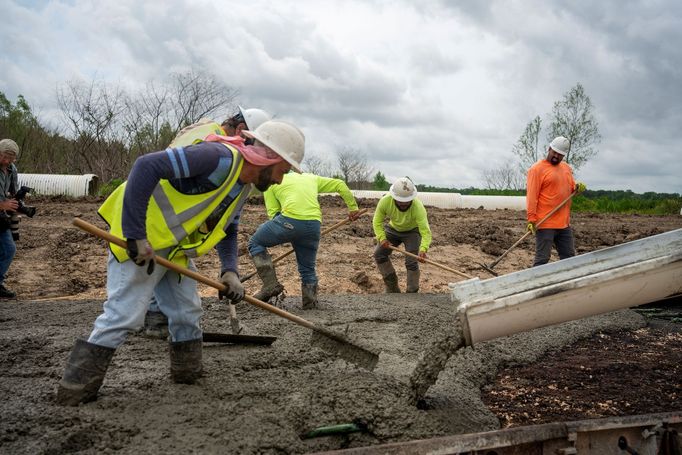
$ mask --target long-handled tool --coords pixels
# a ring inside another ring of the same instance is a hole
[[[482,268],[495,276],[498,276],[498,273],[493,270],[496,265],[511,251],[529,236],[533,231],[527,230],[525,234],[495,260],[491,264],[487,265],[480,263],[478,263]],[[553,209],[544,217],[536,223],[536,227],[538,227],[543,223],[566,204],[571,198],[577,194],[577,190],[574,190],[571,194]]]
[[[228,303],[230,322],[232,333],[236,335],[240,334],[243,328],[241,325],[236,312],[236,305],[232,303]]]
[[[243,299],[250,304],[289,320],[313,331],[312,342],[348,361],[369,370],[374,369],[379,359],[379,355],[350,341],[345,334],[337,333],[326,328],[317,326],[311,322],[254,298],[246,294]],[[172,262],[157,255],[153,259],[162,266],[219,290],[225,290],[223,282],[216,281]],[[127,247],[126,242],[122,239],[87,222],[78,218],[74,218],[73,224],[83,230],[123,248]]]
[[[401,253],[405,255],[430,264],[468,279],[473,278],[473,277],[463,272],[458,271],[449,267],[426,258],[422,258],[418,256],[403,249],[394,246],[389,244],[389,248],[393,250]]]
[[[321,231],[320,236],[324,235],[350,222],[350,218],[346,218],[325,229]],[[293,253],[294,249],[293,248],[277,257],[272,260],[273,264],[278,262]],[[241,283],[245,282],[257,274],[257,272],[255,271],[251,273],[240,278]],[[360,210],[359,211],[358,216],[361,216],[369,210],[365,208]]]

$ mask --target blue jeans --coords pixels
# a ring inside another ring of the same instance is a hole
[[[543,265],[549,262],[552,246],[555,245],[560,259],[564,259],[575,256],[574,238],[572,228],[568,227],[563,229],[538,229],[536,233],[536,252],[533,266]]]
[[[171,340],[175,342],[202,339],[202,331],[200,324],[202,313],[201,300],[198,294],[196,281],[187,277],[183,277],[157,264],[152,275],[147,275],[147,266],[138,266],[130,260],[119,263],[113,255],[109,254],[107,269],[107,291],[108,297],[103,306],[103,312],[96,320],[88,341],[95,344],[117,349],[125,340],[129,332],[137,329],[143,325],[145,314],[153,295],[160,309],[168,318]],[[161,250],[155,253],[165,258],[169,250]],[[189,269],[196,270],[194,264],[190,261]]]
[[[6,229],[0,232],[0,285],[2,285],[16,252],[16,246],[11,234],[11,229]]]
[[[316,274],[316,257],[320,239],[320,222],[316,220],[298,220],[278,214],[271,220],[260,225],[249,241],[248,246],[249,252],[252,257],[259,254],[267,252],[267,248],[286,243],[291,243],[295,253],[302,284],[317,284],[318,280]]]

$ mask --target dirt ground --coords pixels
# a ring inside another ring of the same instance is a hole
[[[206,345],[205,362],[208,373],[202,386],[173,385],[168,379],[165,343],[134,336],[118,350],[101,391],[101,399],[72,410],[54,405],[55,387],[75,337],[88,335],[105,294],[107,246],[71,225],[74,216],[105,228],[95,211],[101,201],[34,197],[29,203],[38,207],[37,216],[21,221],[21,240],[5,286],[18,293],[18,301],[0,301],[0,394],[7,397],[1,406],[0,453],[300,453],[526,425],[542,422],[682,410],[682,325],[674,317],[663,324],[647,324],[647,320],[631,311],[615,320],[604,316],[560,335],[542,338],[542,330],[528,336],[555,340],[544,343],[511,337],[504,349],[494,343],[476,353],[494,364],[482,370],[460,372],[462,359],[454,358],[427,396],[426,409],[417,409],[410,404],[407,380],[420,354],[427,345],[453,328],[454,309],[447,296],[448,283],[460,280],[459,276],[427,264],[422,265],[421,295],[382,295],[383,285],[374,264],[370,214],[323,237],[317,259],[320,282],[321,310],[300,311],[300,286],[293,256],[277,265],[288,296],[280,303],[285,308],[317,323],[348,330],[350,334],[382,351],[380,365],[372,374],[310,347],[309,331],[243,303],[238,312],[248,333],[278,336],[278,340],[270,347]],[[524,233],[524,212],[428,209],[433,236],[429,259],[482,279],[491,277],[476,264],[490,263]],[[668,231],[682,227],[682,216],[573,214],[573,225],[579,254]],[[244,249],[250,234],[266,219],[262,205],[254,201],[245,207],[240,234],[240,271],[245,274],[254,270]],[[203,286],[205,330],[229,332],[227,310],[215,299],[215,290]],[[509,254],[495,269],[502,275],[531,265],[534,246],[530,240]],[[359,422],[365,431],[344,436],[305,439],[301,435],[319,425]],[[323,197],[323,228],[345,218],[345,207],[339,198]],[[219,262],[213,254],[196,261],[199,272],[215,279]],[[404,290],[405,274],[402,259],[394,252],[394,263]],[[257,277],[246,283],[249,294],[258,290]],[[359,201],[371,214],[375,201]],[[531,346],[536,350],[532,356],[517,354]],[[280,246],[272,251],[274,257],[288,250]],[[453,392],[465,382],[467,392]]]

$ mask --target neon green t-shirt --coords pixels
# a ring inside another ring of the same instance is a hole
[[[278,213],[291,218],[301,220],[316,220],[321,221],[322,215],[318,198],[318,194],[336,192],[341,196],[350,211],[359,210],[353,194],[343,180],[323,177],[308,173],[299,174],[291,172],[284,175],[282,183],[273,185],[263,193],[268,217],[272,218]]]

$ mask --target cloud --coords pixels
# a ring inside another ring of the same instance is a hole
[[[646,3],[617,1],[548,3],[537,0],[519,2],[495,1],[332,1],[266,2],[261,0],[227,5],[206,1],[47,1],[30,3],[1,1],[6,20],[0,32],[0,89],[12,99],[21,93],[46,116],[56,117],[55,87],[72,78],[98,78],[141,90],[149,80],[162,81],[172,73],[193,70],[210,73],[241,93],[239,101],[243,106],[264,108],[300,125],[306,133],[310,152],[332,157],[338,148],[349,144],[366,151],[375,168],[394,178],[407,173],[420,184],[482,187],[482,172],[513,159],[510,150],[527,124],[536,114],[546,119],[553,106],[575,83],[582,83],[593,102],[602,137],[598,155],[579,172],[591,187],[682,192],[680,159],[676,159],[676,142],[682,118],[682,5],[672,0]]]

